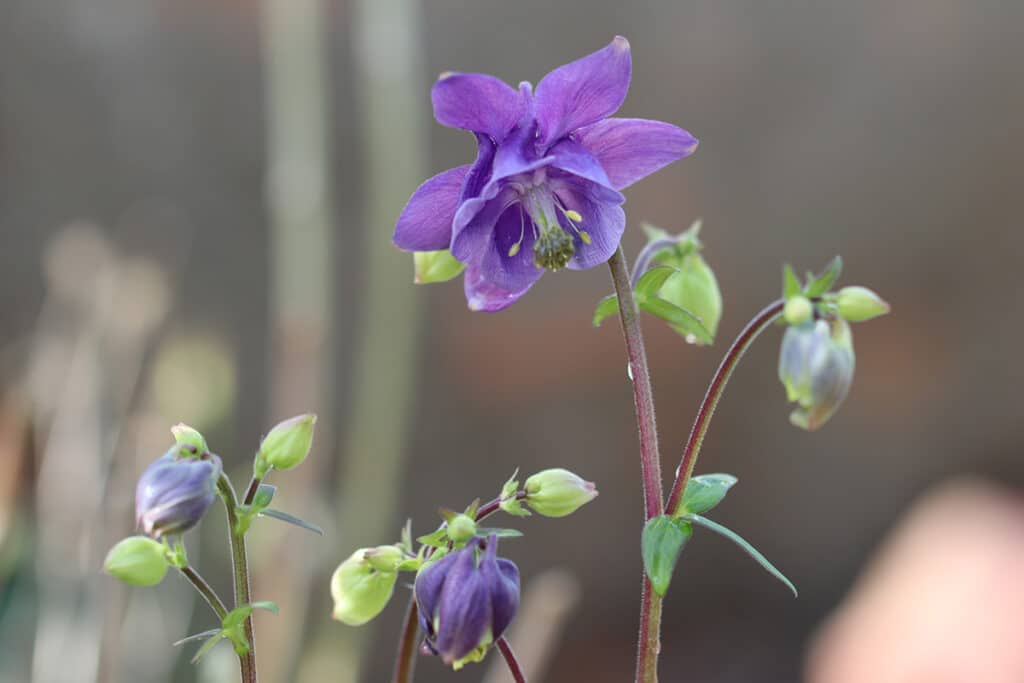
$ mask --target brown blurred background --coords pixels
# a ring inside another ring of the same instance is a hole
[[[519,304],[498,315],[470,314],[458,283],[414,288],[410,258],[389,246],[393,220],[421,179],[472,158],[471,137],[432,123],[428,88],[443,69],[491,72],[514,84],[597,49],[618,33],[633,43],[634,77],[622,114],[676,122],[700,137],[700,151],[627,191],[627,252],[639,249],[641,220],[679,231],[703,216],[706,257],[718,274],[727,306],[715,348],[691,348],[652,318],[645,321],[668,475],[720,353],[746,320],[779,292],[781,263],[817,269],[838,252],[847,262],[843,283],[870,285],[892,303],[893,315],[854,329],[859,371],[845,408],[818,434],[792,429],[775,373],[778,333],[768,332],[737,373],[710,433],[698,471],[734,472],[741,482],[716,516],[765,552],[802,590],[798,601],[725,541],[700,533],[683,558],[665,610],[663,681],[799,681],[810,637],[843,597],[879,541],[919,494],[954,474],[973,473],[1018,489],[1024,485],[1022,383],[1020,159],[1024,151],[1024,5],[1018,2],[767,2],[724,0],[640,2],[449,0],[0,0],[0,681],[233,681],[233,654],[223,645],[197,668],[170,642],[214,624],[177,575],[156,589],[125,589],[98,571],[108,546],[131,531],[134,479],[170,442],[169,425],[182,420],[200,428],[240,482],[262,432],[278,419],[311,410],[321,414],[314,456],[301,470],[275,475],[281,506],[326,528],[325,540],[265,520],[252,532],[257,598],[277,600],[283,613],[257,619],[260,662],[264,681],[386,681],[406,592],[364,632],[329,622],[328,574],[357,545],[391,542],[407,516],[421,533],[436,525],[435,509],[493,496],[513,469],[568,466],[600,484],[601,498],[568,520],[524,520],[525,539],[502,544],[529,580],[557,567],[568,571],[548,590],[580,600],[559,630],[544,681],[621,681],[631,678],[640,569],[641,500],[631,399],[617,327],[590,327],[592,306],[610,287],[605,269],[547,276]],[[219,590],[229,593],[222,513],[217,509],[189,539],[191,557]],[[417,681],[481,680],[486,666],[453,674],[423,659]]]

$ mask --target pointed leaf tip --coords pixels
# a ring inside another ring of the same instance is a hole
[[[686,515],[685,519],[710,530],[726,538],[736,544],[762,567],[766,571],[786,586],[793,593],[794,597],[798,597],[798,592],[794,584],[762,554],[748,542],[730,529],[709,519],[696,514]]]

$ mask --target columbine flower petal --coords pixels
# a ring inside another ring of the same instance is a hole
[[[620,205],[623,201],[622,195],[597,184],[568,177],[552,181],[553,190],[566,208],[577,212],[582,220],[573,225],[564,214],[559,218],[563,227],[574,238],[575,254],[568,264],[568,268],[578,270],[590,268],[607,261],[618,247],[625,228],[625,214]]]
[[[605,169],[599,161],[587,148],[574,140],[565,138],[550,149],[549,154],[554,156],[553,166],[574,175],[610,188],[614,187]]]
[[[580,127],[594,123],[614,113],[625,99],[631,75],[631,59],[629,42],[624,38],[618,35],[608,46],[592,54],[556,69],[543,78],[536,88],[535,109],[540,133],[539,140],[540,144],[547,144],[557,140],[565,134]]]
[[[521,91],[516,90],[499,79],[489,75],[481,74],[449,72],[441,75],[431,92],[435,118],[443,125],[467,130],[488,135],[497,140],[504,138],[525,114],[528,104]]]
[[[610,118],[580,129],[576,134],[581,145],[591,153],[610,178],[612,187],[620,190],[676,160],[691,155],[696,149],[699,141],[689,133],[674,125],[662,122],[640,119]]]
[[[520,291],[511,291],[505,290],[486,280],[480,268],[475,266],[467,266],[464,278],[464,287],[468,306],[472,311],[489,312],[496,312],[504,309],[516,302],[529,288],[529,286]],[[536,269],[538,279],[543,272],[541,269]]]
[[[467,165],[448,170],[429,179],[416,190],[401,213],[394,232],[393,241],[399,248],[414,251],[430,251],[447,249],[451,243],[452,225],[464,183],[471,167]]]

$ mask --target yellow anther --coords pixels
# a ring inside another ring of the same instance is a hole
[[[508,252],[508,257],[512,257],[516,256],[519,252],[521,247],[521,241],[513,244]]]
[[[592,241],[591,236],[586,231],[580,230],[579,235],[581,239],[585,244],[590,245]]]
[[[577,223],[582,221],[582,217],[580,213],[574,210],[566,210],[564,213],[567,218],[572,221]]]

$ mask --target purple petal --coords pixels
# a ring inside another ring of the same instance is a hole
[[[513,620],[518,609],[520,588],[518,567],[509,560],[496,557],[497,539],[493,534],[488,541],[488,547],[480,566],[480,571],[489,587],[492,612],[491,630],[494,641],[499,638]]]
[[[613,118],[592,124],[577,131],[577,138],[582,145],[590,151],[607,173],[614,189],[622,189],[674,161],[692,154],[698,146],[698,140],[686,131],[669,123],[641,119]]]
[[[562,170],[590,181],[607,187],[612,188],[612,183],[603,167],[588,149],[576,141],[566,138],[559,142],[549,150],[549,154],[555,157],[552,165]]]
[[[448,72],[442,75],[433,87],[431,95],[436,120],[443,125],[472,131],[489,135],[500,142],[526,113],[529,103],[523,94],[497,78],[484,74]]]
[[[417,576],[414,585],[414,594],[417,604],[422,627],[425,633],[432,637],[434,635],[433,622],[436,612],[441,591],[448,574],[459,553],[450,553],[442,558],[424,568]]]
[[[496,223],[493,232],[478,261],[480,272],[487,281],[502,290],[513,292],[526,291],[544,272],[534,264],[533,248],[534,236],[531,219],[524,210],[521,202],[516,202],[506,209]],[[513,248],[516,243],[520,245],[513,255]]]
[[[460,201],[479,196],[491,177],[494,158],[497,150],[497,145],[488,135],[476,134],[478,146],[478,153],[477,158],[466,176],[460,197]]]
[[[485,280],[478,266],[469,265],[466,269],[464,277],[464,285],[468,306],[472,311],[494,312],[502,310],[516,302],[529,288],[519,291],[506,291]]]
[[[458,552],[459,557],[449,573],[442,590],[438,610],[438,630],[435,645],[446,664],[451,664],[467,655],[480,645],[490,626],[491,610],[487,587],[480,572],[475,565],[474,552],[470,546]]]
[[[580,127],[594,123],[614,113],[621,105],[627,94],[631,72],[630,45],[624,37],[617,36],[608,46],[592,54],[556,69],[543,78],[536,88],[535,105],[536,118],[540,126],[540,144],[547,144]]]
[[[578,270],[586,269],[606,262],[617,249],[625,228],[625,214],[621,207],[622,195],[599,185],[569,178],[552,180],[552,188],[566,209],[574,210],[581,215],[582,221],[574,227],[564,215],[560,216],[562,227],[570,234],[575,236],[575,253],[567,268]],[[579,235],[580,229],[589,235],[589,244]]]
[[[392,241],[400,248],[409,251],[426,251],[447,249],[452,239],[453,223],[463,185],[471,167],[467,165],[451,169],[435,176],[423,183],[414,193],[403,210],[396,225]]]
[[[455,258],[465,263],[475,262],[487,247],[497,221],[512,204],[518,201],[519,196],[515,189],[508,187],[503,188],[494,195],[489,194],[500,186],[496,184],[485,189],[485,193],[479,197],[465,200],[460,206],[453,222],[453,230],[450,246],[451,252]]]

